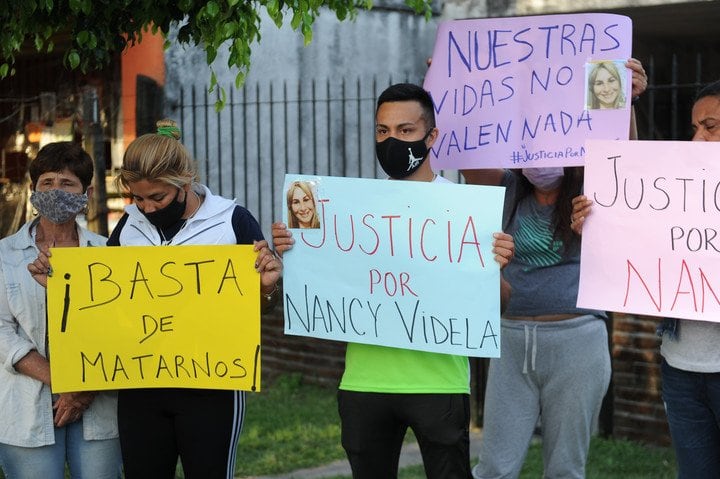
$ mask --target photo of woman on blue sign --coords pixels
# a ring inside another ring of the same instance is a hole
[[[311,183],[306,181],[294,181],[289,187],[287,191],[288,228],[315,229],[320,228],[320,222],[317,213],[317,204]]]

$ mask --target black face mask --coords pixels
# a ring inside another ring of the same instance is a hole
[[[428,149],[425,144],[425,140],[433,130],[431,128],[422,139],[410,142],[397,139],[393,137],[389,137],[381,142],[376,142],[376,155],[380,165],[387,175],[395,179],[402,179],[414,173],[424,162],[428,154]]]
[[[180,220],[185,212],[187,198],[187,194],[182,202],[178,201],[180,189],[179,187],[175,197],[166,207],[154,211],[150,213],[143,212],[144,215],[150,223],[159,228],[164,229],[172,226]]]

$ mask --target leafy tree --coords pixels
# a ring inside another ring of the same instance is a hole
[[[260,39],[260,14],[263,9],[279,28],[289,16],[291,28],[302,33],[306,44],[312,40],[312,26],[322,7],[328,7],[341,21],[355,16],[360,8],[372,9],[372,0],[0,0],[0,79],[13,74],[15,56],[29,41],[38,52],[50,52],[54,49],[53,35],[60,33],[70,34],[72,45],[64,54],[64,61],[67,67],[84,71],[101,68],[109,63],[114,54],[142,40],[143,32],[162,33],[166,39],[171,25],[180,25],[177,40],[182,43],[198,45],[204,48],[208,65],[212,65],[220,48],[226,45],[229,50],[228,66],[237,69],[236,86],[242,85],[250,65],[251,44]],[[419,13],[430,16],[432,0],[405,0],[406,4]],[[211,75],[211,88],[217,84],[214,71]]]

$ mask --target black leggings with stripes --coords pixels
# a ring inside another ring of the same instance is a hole
[[[125,479],[174,479],[178,456],[182,463],[185,479],[231,479],[234,474],[236,445],[242,429],[245,407],[245,393],[241,391],[163,388],[159,389],[136,389],[119,391],[118,406],[118,418]]]

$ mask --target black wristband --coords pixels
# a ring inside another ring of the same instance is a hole
[[[640,98],[639,94],[638,96],[636,96],[632,97],[631,102],[632,105],[634,105],[639,102]]]

